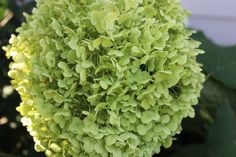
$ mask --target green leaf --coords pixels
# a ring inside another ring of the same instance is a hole
[[[171,146],[173,141],[172,137],[168,137],[167,140],[166,138],[163,144],[163,147],[166,148],[170,148],[170,146]]]
[[[103,143],[99,142],[95,144],[94,149],[96,152],[96,153],[101,154],[105,151],[105,149]]]
[[[165,80],[171,77],[172,76],[172,72],[170,71],[159,71],[155,76],[155,80],[158,82],[164,81]]]
[[[141,55],[145,52],[143,50],[136,46],[133,46],[131,50],[132,51],[132,55],[137,56]]]
[[[86,117],[84,120],[84,124],[85,126],[83,130],[85,132],[89,132],[93,134],[94,135],[98,135],[99,129],[98,125],[92,120],[90,118]]]
[[[134,27],[136,28],[133,28],[130,32],[131,41],[138,44],[139,43],[138,40],[139,42],[139,38],[141,35],[141,31],[137,28],[139,27]]]
[[[61,103],[64,101],[64,97],[62,95],[58,94],[59,93],[55,90],[45,90],[47,91],[43,91],[45,92],[43,93],[45,97],[49,99],[52,98],[56,101],[56,102]]]
[[[170,120],[170,116],[168,115],[163,115],[161,118],[161,122],[165,124],[169,122]]]
[[[116,136],[114,135],[109,135],[111,136],[107,136],[105,139],[107,145],[113,145],[116,141]]]
[[[93,65],[90,61],[86,60],[84,61],[83,61],[81,65],[82,65],[83,68],[88,68],[92,66]]]
[[[85,152],[90,153],[94,150],[94,144],[92,140],[90,139],[92,138],[86,137],[83,139],[84,144],[84,148]]]
[[[233,112],[231,107],[228,102],[219,106],[215,122],[212,125],[209,132],[208,142],[209,144],[209,153],[210,157],[235,157],[236,151],[236,118],[234,112]]]
[[[118,14],[116,12],[112,12],[110,13],[105,17],[106,21],[106,29],[109,30],[114,28],[114,24],[115,22],[118,18]]]
[[[81,47],[78,47],[76,51],[76,55],[77,57],[82,59],[82,60],[86,59],[86,54],[85,56],[86,52],[86,48],[83,46],[79,46]]]
[[[153,106],[155,103],[155,99],[146,98],[141,102],[141,106],[146,110],[150,109],[152,105]]]
[[[144,84],[148,82],[150,78],[150,76],[148,72],[144,71],[141,71],[140,69],[133,74],[132,73],[128,74],[127,75],[127,81],[130,83],[136,82],[140,84]]]
[[[78,36],[76,35],[72,36],[72,37],[68,44],[72,50],[73,49],[76,50],[78,46],[78,42],[77,44],[78,40]]]
[[[46,61],[49,67],[51,67],[55,65],[55,53],[51,51],[50,51],[46,54],[45,58],[46,56]]]
[[[91,13],[91,22],[96,28],[99,33],[103,33],[105,32],[104,23],[105,23],[104,16],[105,16],[103,12],[98,11],[94,11],[92,12]]]
[[[101,43],[101,38],[98,38],[94,40],[93,43],[93,47],[95,48],[99,48],[99,47]]]
[[[61,26],[59,22],[56,20],[54,18],[51,24],[52,28],[56,31],[57,35],[62,36],[63,36],[63,33],[61,31]]]
[[[157,10],[152,6],[149,5],[144,8],[144,12],[145,16],[148,16],[146,17],[151,18],[157,14]]]
[[[100,83],[100,85],[103,89],[107,89],[108,88],[108,84],[105,80],[102,80],[98,83]]]
[[[79,134],[83,134],[83,128],[84,126],[83,121],[76,117],[73,117],[71,124],[70,124],[68,129],[74,133],[77,134],[75,133]]]
[[[75,68],[75,70],[78,74],[79,73],[81,72],[81,68],[80,64],[77,64]]]
[[[113,53],[118,57],[120,57],[124,55],[123,52],[115,50]]]
[[[208,148],[206,144],[188,144],[190,145],[184,145],[178,146],[177,145],[176,150],[178,150],[169,157],[209,157],[208,154],[208,150],[207,150]]]
[[[152,35],[151,31],[149,29],[145,29],[143,35],[143,44],[144,48],[146,51],[150,51],[151,50],[151,46],[152,44],[155,40],[155,39]]]
[[[222,104],[226,101],[228,98],[231,104],[236,104],[236,91],[232,89],[225,86],[220,82],[211,78],[210,78],[205,81],[201,96],[201,109],[207,108],[209,110],[215,110],[217,106],[217,104]],[[233,109],[235,112],[236,114],[236,105],[232,105]],[[213,121],[211,120],[212,115],[211,117],[203,117],[206,118],[210,121]],[[205,115],[203,116],[207,116],[209,115]]]
[[[143,112],[143,114],[141,120],[143,123],[148,124],[153,120],[159,120],[160,117],[159,114],[155,113],[157,112],[150,111],[147,111]]]
[[[235,71],[236,63],[236,55],[235,50],[236,52],[236,46],[228,47],[221,47],[215,44],[204,36],[202,33],[199,33],[194,36],[194,38],[201,41],[202,43],[201,48],[205,50],[205,54],[199,56],[198,60],[202,63],[203,63],[203,67],[206,72],[211,76],[212,76],[216,79],[219,80],[229,87],[235,89],[236,87],[236,69]]]
[[[140,125],[137,125],[137,132],[141,135],[145,135],[147,132],[147,126],[142,124],[138,124]]]
[[[64,71],[63,74],[65,77],[72,77],[72,72],[67,64],[68,63],[63,62],[59,62],[58,65],[58,67]]]
[[[80,73],[80,84],[84,84],[86,82],[87,78],[87,74],[86,69],[82,69]]]
[[[126,10],[130,10],[132,8],[137,8],[139,3],[138,0],[125,0],[125,8]]]
[[[120,58],[119,63],[119,64],[123,66],[127,65],[130,61],[130,58],[126,56],[124,56]]]
[[[53,98],[55,101],[55,102],[59,103],[63,103],[65,99],[63,96],[57,93],[57,94],[54,95]]]
[[[64,128],[67,120],[71,118],[71,113],[68,111],[61,110],[59,111],[58,111],[54,114],[53,119],[57,124],[60,124],[58,125],[62,128]]]
[[[50,131],[51,131],[56,134],[60,134],[60,128],[59,127],[56,123],[52,123],[50,126]]]
[[[75,51],[74,51],[69,51],[67,54],[67,60],[68,62],[73,64],[73,62],[74,64],[77,58],[76,53]]]
[[[102,46],[106,48],[111,47],[113,45],[109,38],[104,38],[106,37],[102,38]]]

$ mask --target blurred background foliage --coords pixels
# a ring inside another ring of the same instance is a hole
[[[172,147],[169,149],[162,149],[161,153],[153,156],[162,157],[235,157],[236,155],[236,91],[236,46],[228,47],[220,47],[205,37],[203,33],[199,32],[192,36],[193,38],[202,42],[201,48],[207,52],[197,58],[203,65],[204,72],[206,75],[206,81],[198,105],[195,106],[196,114],[195,118],[191,119],[185,119],[183,122],[183,130],[181,134],[177,135]],[[10,60],[6,59],[5,54],[1,48],[0,50],[0,157],[44,157],[43,153],[35,153],[32,139],[20,122],[20,117],[15,108],[20,104],[20,98],[10,85],[10,79],[7,75]],[[0,47],[7,44],[11,34],[16,34],[15,29],[24,21],[23,12],[30,13],[35,4],[35,2],[31,0],[0,0]]]

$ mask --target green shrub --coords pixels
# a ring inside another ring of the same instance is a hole
[[[47,156],[81,157],[86,156],[111,156],[118,157],[149,156],[160,151],[160,146],[170,147],[175,134],[181,132],[181,122],[183,118],[195,116],[192,105],[197,104],[204,76],[201,72],[200,64],[196,62],[196,56],[203,51],[198,49],[199,43],[190,38],[192,32],[185,28],[184,21],[187,14],[181,7],[178,0],[85,0],[78,1],[74,0],[52,0],[46,1],[38,0],[32,15],[26,15],[27,22],[18,29],[19,35],[11,38],[10,45],[4,48],[8,57],[12,57],[14,61],[10,66],[9,76],[13,78],[12,83],[23,99],[18,109],[23,117],[22,121],[27,127],[35,142],[35,150],[40,151],[45,151]]]

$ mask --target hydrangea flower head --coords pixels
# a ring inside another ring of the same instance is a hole
[[[161,146],[170,147],[175,134],[180,133],[182,119],[189,116],[194,117],[193,105],[197,104],[204,78],[200,64],[196,60],[196,56],[203,52],[198,49],[200,43],[190,38],[192,31],[185,28],[184,22],[188,13],[180,7],[179,0],[49,0],[37,0],[37,6],[33,11],[32,15],[26,15],[26,22],[17,30],[19,34],[11,38],[10,45],[5,48],[8,58],[12,57],[13,61],[10,66],[9,76],[13,79],[12,83],[21,96],[22,102],[17,109],[23,117],[22,121],[34,139],[36,151],[44,151],[48,157],[150,157],[155,153],[159,152]]]

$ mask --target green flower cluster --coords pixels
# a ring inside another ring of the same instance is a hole
[[[18,109],[23,117],[22,121],[27,127],[35,142],[35,150],[45,152],[48,157],[149,157],[153,154],[159,152],[161,146],[170,147],[175,134],[181,132],[181,122],[184,117],[194,117],[192,105],[197,104],[204,76],[201,72],[201,65],[196,62],[196,56],[203,52],[198,49],[199,43],[190,38],[192,32],[185,28],[184,21],[188,13],[181,8],[178,0],[49,0],[37,0],[37,7],[33,11],[33,15],[26,15],[27,22],[17,29],[20,35],[11,37],[10,45],[4,48],[8,57],[12,57],[14,61],[10,66],[9,76],[13,78],[12,83],[23,99]]]

